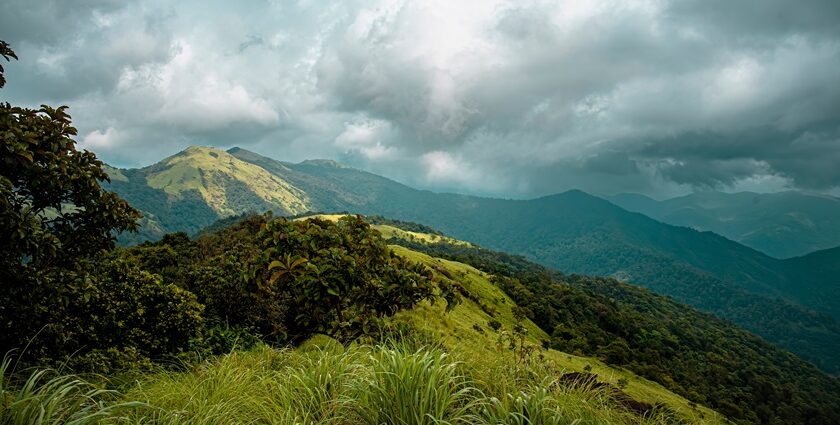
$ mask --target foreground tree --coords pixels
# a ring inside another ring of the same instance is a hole
[[[120,352],[138,350],[147,355],[156,355],[155,351],[177,350],[183,347],[200,322],[201,307],[190,294],[166,285],[134,268],[105,259],[107,251],[113,248],[117,233],[136,230],[139,213],[116,195],[103,189],[100,183],[109,179],[93,152],[76,150],[75,131],[65,107],[54,108],[44,105],[38,110],[17,107],[3,101],[0,105],[0,353],[27,346],[29,358],[56,359],[67,353],[115,349]],[[0,54],[8,61],[17,57],[7,43],[0,41]],[[169,326],[164,321],[182,319],[183,327]],[[0,66],[0,87],[6,84],[4,70]],[[152,302],[170,310],[153,309]]]

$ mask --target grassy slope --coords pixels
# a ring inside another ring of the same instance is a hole
[[[398,246],[391,247],[398,254],[432,267],[443,266],[464,288],[495,309],[497,315],[492,317],[475,302],[467,298],[446,315],[444,305],[422,305],[412,311],[399,314],[417,327],[438,335],[448,348],[472,360],[473,367],[479,368],[486,367],[500,356],[509,356],[512,363],[513,353],[497,350],[498,333],[487,326],[489,319],[494,318],[502,323],[502,329],[511,329],[515,321],[511,310],[516,304],[500,289],[491,283],[487,274],[468,265],[452,261],[435,258]],[[705,407],[691,408],[687,400],[672,393],[657,383],[639,377],[631,372],[609,366],[596,359],[571,355],[553,350],[545,350],[541,352],[549,362],[566,371],[584,371],[585,366],[591,366],[591,372],[597,374],[600,380],[615,385],[623,378],[629,382],[624,391],[636,399],[652,403],[660,402],[666,404],[693,422],[704,423],[726,423],[725,419],[715,412]],[[548,335],[527,318],[525,323],[531,343],[538,344]],[[484,329],[483,334],[472,327],[475,323]],[[381,231],[383,226],[375,226]]]
[[[444,268],[463,287],[484,304],[485,308],[467,297],[449,313],[445,313],[445,306],[441,303],[434,305],[424,304],[413,310],[399,315],[417,327],[436,334],[449,349],[467,356],[476,367],[482,367],[480,359],[494,358],[500,355],[513,356],[507,352],[497,351],[498,334],[487,325],[492,318],[498,320],[509,331],[515,323],[512,308],[517,305],[499,288],[490,282],[488,274],[463,263],[432,257],[401,246],[391,245],[392,250],[397,254],[427,265],[442,279],[440,268]],[[687,400],[673,393],[656,383],[637,376],[631,372],[613,367],[593,358],[574,356],[554,350],[544,350],[543,355],[561,369],[571,371],[582,371],[589,365],[602,381],[615,385],[623,378],[629,382],[625,390],[630,395],[639,400],[652,403],[663,402],[694,422],[719,423],[726,422],[719,414],[705,407],[691,408]],[[373,225],[387,239],[394,237],[425,243],[434,243],[443,238],[449,243],[473,245],[467,242],[443,236],[407,231],[388,225]],[[548,338],[547,334],[530,320],[524,319],[531,343],[538,344]],[[338,214],[320,214],[320,218],[336,220],[344,215]],[[486,311],[488,306],[497,314],[492,317]],[[482,334],[472,326],[477,325],[485,329]]]
[[[471,402],[497,403],[513,410],[518,396],[544,390],[564,372],[582,371],[589,365],[601,380],[617,385],[621,377],[629,381],[624,391],[637,400],[664,404],[674,412],[671,420],[655,417],[643,419],[615,406],[598,391],[576,388],[555,388],[548,391],[551,409],[562,412],[562,421],[544,423],[568,423],[576,420],[594,424],[661,424],[682,421],[701,424],[725,424],[727,419],[702,406],[692,408],[687,401],[656,384],[638,377],[629,372],[610,367],[595,359],[573,356],[552,350],[542,351],[544,366],[518,367],[529,372],[518,374],[512,352],[497,345],[498,334],[486,325],[490,317],[474,300],[466,299],[447,314],[444,303],[425,304],[397,316],[396,322],[406,322],[434,337],[444,348],[426,347],[419,353],[410,348],[375,347],[360,345],[344,348],[325,337],[317,337],[295,350],[276,350],[263,346],[247,352],[236,352],[208,362],[183,373],[162,373],[140,379],[123,399],[144,401],[155,408],[130,412],[131,423],[364,423],[365,408],[381,409],[382,400],[368,400],[365,396],[379,387],[364,387],[376,381],[376,372],[401,372],[405,363],[426,359],[431,363],[418,375],[414,374],[402,384],[422,385],[424,378],[434,382],[437,371],[451,365],[456,376],[448,383],[437,388],[440,392],[454,391],[451,383],[464,377],[466,385],[482,394]],[[488,280],[488,275],[465,264],[435,258],[394,245],[394,252],[431,266],[439,275],[443,267],[459,283],[485,305],[492,305],[503,330],[513,327],[512,301]],[[528,320],[529,341],[536,344],[547,335]],[[402,392],[398,391],[385,398],[384,406],[397,402]],[[416,397],[429,396],[428,392],[412,393]],[[484,332],[475,331],[474,323],[484,328]],[[466,398],[451,405],[467,402]]]

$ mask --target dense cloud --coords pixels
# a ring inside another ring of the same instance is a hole
[[[260,1],[244,2],[83,1],[79,2],[9,0],[0,5],[0,38],[12,43],[22,60],[8,67],[9,82],[1,97],[21,104],[69,103],[83,145],[118,166],[142,166],[193,144],[240,146],[280,159],[333,158],[422,187],[520,197],[544,194],[575,188],[604,193],[633,190],[659,196],[700,188],[775,190],[787,188],[840,191],[840,5],[835,0],[796,2],[782,1],[504,1],[414,2],[394,0],[371,2]]]

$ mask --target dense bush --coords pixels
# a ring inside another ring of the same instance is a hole
[[[164,284],[159,276],[148,273],[119,258],[109,256],[96,261],[79,263],[76,270],[63,270],[38,274],[34,281],[26,281],[16,288],[17,301],[5,308],[5,320],[14,320],[15,326],[2,337],[6,349],[26,346],[26,357],[59,360],[68,355],[84,356],[91,351],[97,351],[99,357],[109,353],[123,355],[126,349],[143,357],[157,358],[184,351],[202,326],[202,307],[191,293],[171,284]]]
[[[259,335],[265,342],[282,343],[299,341],[315,333],[325,333],[344,341],[377,331],[383,318],[425,299],[434,300],[436,292],[450,303],[455,302],[453,290],[444,282],[433,282],[432,270],[393,254],[375,229],[359,217],[345,217],[335,222],[316,218],[292,221],[268,216],[253,215],[213,232],[204,232],[194,241],[182,234],[165,235],[159,242],[144,244],[124,251],[125,256],[148,271],[158,274],[192,292],[205,307],[204,315],[210,328],[228,328]]]
[[[434,290],[431,270],[393,254],[376,231],[360,217],[347,216],[335,222],[316,218],[294,221],[279,219],[268,221],[258,235],[261,253],[249,263],[248,275],[266,297],[282,297],[288,300],[290,313],[284,322],[291,338],[297,339],[305,338],[315,333],[323,333],[346,340],[378,329],[378,319],[414,305],[422,300],[432,298]]]

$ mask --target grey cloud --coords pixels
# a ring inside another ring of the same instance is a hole
[[[782,1],[547,2],[510,0],[462,2],[263,2],[245,8],[225,2],[93,1],[68,7],[66,2],[14,2],[0,4],[1,37],[17,45],[21,62],[9,66],[9,83],[1,95],[19,103],[69,103],[81,133],[104,159],[124,165],[145,164],[190,144],[241,145],[283,160],[330,157],[422,187],[522,197],[580,188],[605,194],[625,190],[657,195],[707,187],[737,187],[741,182],[784,181],[789,187],[836,191],[840,185],[840,72],[840,35],[836,30],[840,9],[836,1],[809,1],[804,4]]]
[[[619,176],[635,174],[639,173],[639,168],[635,160],[631,159],[626,152],[608,151],[603,151],[583,160],[583,168],[592,172]]]
[[[171,30],[167,28],[165,12],[145,12],[127,3],[106,1],[66,2],[62,1],[46,2],[11,1],[5,4],[5,13],[0,13],[0,28],[10,28],[10,39],[20,58],[19,62],[10,65],[9,73],[16,83],[8,87],[11,96],[28,104],[36,105],[45,102],[66,103],[92,93],[111,95],[115,89],[121,74],[126,69],[147,63],[164,61],[170,54]]]
[[[719,34],[724,37],[739,34],[748,39],[765,38],[767,42],[773,43],[781,36],[793,34],[814,34],[821,36],[836,37],[837,23],[840,19],[840,4],[832,0],[806,0],[793,3],[787,0],[743,0],[735,2],[724,0],[693,0],[670,2],[667,11],[668,17],[682,22],[716,30],[713,34]]]
[[[26,43],[49,45],[59,42],[64,39],[74,38],[78,35],[77,31],[93,24],[94,13],[108,13],[120,9],[125,3],[119,0],[80,0],[76,1],[48,0],[33,1],[25,0],[8,0],[0,4],[0,27],[3,31],[4,40],[14,45]]]

